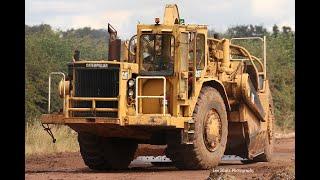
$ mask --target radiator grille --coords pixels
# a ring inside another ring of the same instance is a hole
[[[102,69],[98,68],[76,68],[75,71],[74,96],[77,97],[117,97],[119,93],[119,68],[106,68]],[[117,117],[117,112],[73,112],[73,117]],[[101,102],[97,101],[95,106],[98,108],[118,108],[118,101],[106,102]],[[92,102],[86,101],[82,101],[78,102],[74,101],[73,107],[78,108],[87,108],[92,106]]]

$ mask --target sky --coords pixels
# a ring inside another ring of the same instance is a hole
[[[55,29],[65,30],[73,28],[90,27],[96,29],[107,29],[107,24],[111,23],[114,28],[118,31],[118,35],[122,38],[129,38],[136,33],[136,27],[137,23],[146,24],[154,23],[154,18],[159,17],[161,22],[164,12],[165,4],[170,4],[174,3],[178,5],[180,17],[184,19],[186,24],[207,24],[209,28],[221,33],[231,26],[247,24],[262,25],[271,31],[274,24],[281,26],[289,26],[295,31],[295,0],[200,0],[114,0],[25,0],[25,24],[30,25],[49,24]]]

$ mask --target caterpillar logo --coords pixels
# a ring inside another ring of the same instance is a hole
[[[91,64],[86,64],[86,67],[91,68],[107,68],[108,66],[108,64],[101,64],[103,63],[98,64],[94,64],[90,63]]]

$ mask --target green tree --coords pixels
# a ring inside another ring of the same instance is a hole
[[[106,59],[107,55],[107,46],[108,38],[107,31],[102,29],[98,30],[94,30],[90,28],[83,28],[75,30],[59,31],[61,30],[53,30],[50,25],[44,24],[32,26],[25,25],[25,75],[26,79],[25,84],[25,88],[26,94],[25,98],[26,112],[25,110],[26,120],[31,121],[43,113],[47,113],[48,81],[48,76],[50,72],[57,71],[67,72],[67,63],[72,60],[73,51],[78,48],[81,52],[81,59],[96,60]],[[60,79],[58,78],[53,78],[52,97],[52,110],[58,110],[61,105],[61,99],[58,98],[57,90],[57,84]]]
[[[273,27],[273,35],[276,36],[279,34],[279,29],[277,25],[275,24]]]

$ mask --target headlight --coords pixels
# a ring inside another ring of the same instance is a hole
[[[132,79],[131,78],[128,82],[128,86],[131,87],[135,86],[134,85],[134,80]]]
[[[129,97],[130,96],[133,96],[134,95],[134,91],[130,89],[128,92]]]
[[[70,89],[70,81],[65,81],[61,80],[59,83],[58,88],[59,92],[59,96],[62,98],[64,97],[64,93],[65,95],[69,95]],[[63,91],[65,85],[65,93]]]

